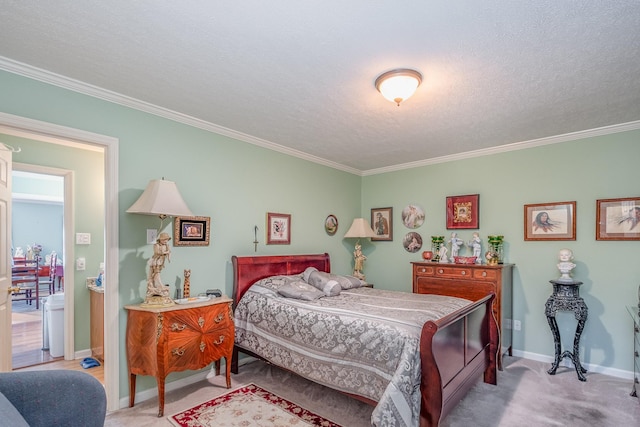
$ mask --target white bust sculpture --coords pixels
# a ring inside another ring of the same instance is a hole
[[[571,282],[572,280],[570,274],[573,269],[576,265],[572,262],[573,260],[573,254],[571,250],[566,248],[560,250],[558,254],[559,264],[558,262],[557,266],[561,274],[559,281],[564,281]]]

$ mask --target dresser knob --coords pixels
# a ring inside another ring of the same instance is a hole
[[[464,271],[461,271],[461,275],[464,276],[466,275],[466,271],[462,270]]]
[[[205,321],[203,317],[201,316],[200,318],[199,316],[198,323],[201,328],[204,326]]]
[[[184,349],[179,348],[177,349],[173,349],[171,353],[174,355],[179,356],[180,356],[184,355],[185,351]]]
[[[204,351],[206,347],[206,344],[203,342],[201,342],[199,347],[201,352],[205,352]]]
[[[438,272],[440,274],[444,273],[443,272],[443,269],[439,269]]]
[[[216,323],[220,323],[225,318],[225,314],[223,313],[221,313],[214,319]]]
[[[420,271],[422,273],[426,272],[426,269],[425,268],[421,268]]]
[[[483,271],[482,274],[483,277],[486,277],[487,276],[487,272],[485,271]]]

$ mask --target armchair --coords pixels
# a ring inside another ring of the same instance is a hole
[[[90,375],[80,371],[62,370],[48,370],[46,371],[9,372],[0,372],[0,427],[17,427],[21,426],[40,427],[53,426],[84,427],[103,426],[106,414],[106,395],[102,384],[96,379]]]

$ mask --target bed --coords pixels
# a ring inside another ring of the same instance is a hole
[[[499,339],[497,325],[491,309],[494,295],[489,291],[473,284],[462,284],[446,291],[446,295],[468,300],[460,307],[437,319],[425,321],[417,331],[417,344],[414,353],[419,365],[419,377],[415,379],[419,386],[417,406],[420,415],[414,414],[410,422],[401,421],[398,425],[436,426],[475,383],[482,377],[486,383],[497,384],[497,355]],[[256,281],[270,283],[274,277],[300,275],[311,266],[321,272],[330,272],[330,256],[326,254],[232,257],[234,285],[233,296],[235,310],[243,296]],[[290,370],[311,380],[336,389],[375,406],[372,418],[372,425],[388,425],[381,412],[389,414],[388,410],[375,411],[384,403],[366,393],[345,391],[340,385],[328,383],[298,370],[296,366],[314,365],[310,362],[296,360],[295,366],[282,366],[281,359],[268,351],[257,350],[247,341],[239,340],[238,329],[243,330],[236,325],[236,344],[232,361],[231,372],[238,373],[238,352],[242,352]],[[389,296],[382,290],[361,288],[342,292],[345,298],[356,298],[360,300],[368,293],[375,295],[380,299]],[[416,294],[395,292],[410,302],[424,297]],[[334,360],[328,360],[337,366],[345,364],[345,354],[338,354]],[[428,299],[442,299],[443,291],[434,288],[432,296],[424,295]],[[385,390],[382,395],[385,401],[389,391]],[[285,324],[293,321],[286,318]],[[318,300],[329,300],[333,297]],[[344,383],[344,379],[336,378]]]

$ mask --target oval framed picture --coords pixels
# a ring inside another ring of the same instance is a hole
[[[338,227],[338,222],[337,218],[333,215],[328,215],[326,219],[324,224],[326,233],[331,236],[335,235],[337,231]]]
[[[410,232],[405,235],[403,242],[403,246],[405,250],[411,253],[414,253],[418,251],[422,248],[422,237],[416,232]]]
[[[410,229],[415,229],[419,227],[424,223],[425,219],[425,213],[422,207],[417,205],[411,204],[405,207],[402,211],[402,219],[404,226]]]

